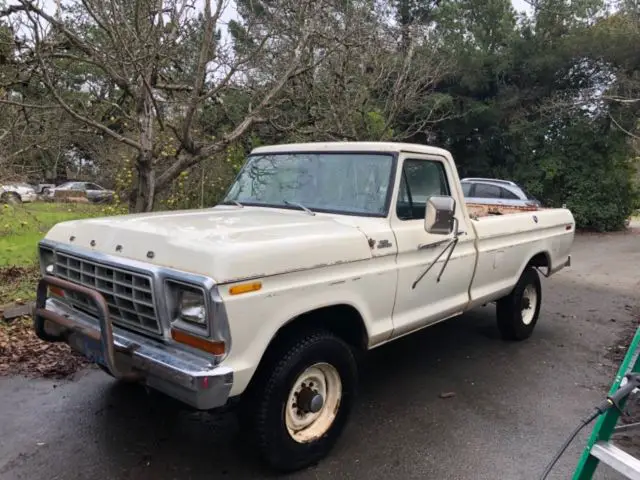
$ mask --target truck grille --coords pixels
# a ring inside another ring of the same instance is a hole
[[[94,289],[101,293],[107,302],[113,323],[119,325],[154,334],[160,334],[161,330],[156,311],[152,280],[150,276],[106,265],[93,261],[59,252],[56,252],[55,263],[55,276]],[[65,298],[72,306],[93,316],[97,316],[97,310],[93,303],[85,297],[75,292],[65,292]]]

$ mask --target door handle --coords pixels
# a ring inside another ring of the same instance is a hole
[[[435,242],[427,244],[422,244],[418,245],[418,250],[422,250],[427,249],[434,248],[440,245],[442,245],[450,242],[449,238]]]

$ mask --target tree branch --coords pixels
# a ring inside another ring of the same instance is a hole
[[[112,68],[104,62],[98,53],[84,41],[72,32],[61,22],[28,0],[16,0],[21,3],[21,7],[15,6],[13,11],[24,11],[25,13],[32,12],[45,20],[64,35],[71,43],[71,44],[91,58],[93,63],[109,75],[118,86],[130,94],[132,93],[128,81],[120,75]]]
[[[278,95],[289,80],[297,71],[304,46],[307,44],[311,34],[311,29],[307,28],[302,36],[295,49],[294,57],[290,63],[288,68],[276,83],[267,93],[256,107],[229,133],[224,136],[221,140],[201,149],[198,154],[189,156],[184,155],[176,160],[163,174],[158,177],[157,182],[158,188],[162,188],[178,176],[183,171],[196,164],[202,159],[219,152],[238,139],[255,123],[263,120],[260,116],[261,112],[266,108],[276,95]]]
[[[603,99],[612,101],[613,102],[625,104],[631,104],[640,102],[640,98],[635,98],[633,99],[614,96],[602,96]]]
[[[199,98],[205,82],[207,66],[210,60],[211,51],[214,42],[217,23],[222,10],[223,0],[217,0],[216,9],[214,13],[211,12],[211,0],[205,0],[205,5],[204,14],[206,21],[195,76],[195,81],[183,126],[182,139],[186,143],[185,147],[189,150],[193,150],[193,141],[191,135],[191,128],[196,111],[199,104]]]
[[[138,142],[135,141],[116,132],[104,125],[80,114],[71,108],[58,93],[52,83],[43,60],[38,54],[38,56],[42,70],[44,83],[48,91],[52,94],[55,99],[64,110],[75,119],[104,133],[110,136],[118,141],[138,150],[142,150],[142,145]]]
[[[159,90],[172,91],[181,91],[192,92],[194,89],[193,85],[165,83],[157,82],[151,86]]]
[[[634,139],[639,140],[640,140],[640,136],[638,136],[631,132],[627,130],[618,123],[610,113],[608,115],[616,127],[629,136]]]
[[[5,104],[23,108],[36,109],[55,109],[60,108],[60,105],[45,105],[31,104],[0,99],[0,104]]]

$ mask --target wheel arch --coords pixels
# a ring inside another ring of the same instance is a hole
[[[12,191],[5,191],[0,193],[0,201],[5,202],[10,202],[12,198],[13,199],[18,203],[22,203],[22,198],[18,192]]]
[[[551,269],[551,256],[547,250],[544,250],[537,253],[531,257],[521,270],[518,278],[520,278],[525,270],[530,267],[533,267],[537,269],[546,267],[548,273]]]
[[[279,349],[293,337],[305,331],[316,329],[325,329],[343,340],[357,352],[363,352],[368,348],[369,334],[363,315],[355,306],[347,303],[337,303],[330,305],[314,308],[292,317],[279,328],[271,338],[264,351],[256,368],[250,378],[246,391],[250,390],[256,379],[260,377],[262,371],[270,365]]]

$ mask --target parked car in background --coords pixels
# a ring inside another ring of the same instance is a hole
[[[463,178],[461,182],[464,196],[467,203],[500,204],[507,205],[542,206],[540,201],[526,192],[523,188],[514,182],[506,180],[487,178]]]
[[[37,200],[37,195],[34,189],[30,184],[22,183],[15,183],[0,185],[0,201],[3,203],[22,203],[33,202]]]
[[[97,203],[107,203],[112,201],[114,196],[114,191],[106,189],[101,186],[91,182],[77,182],[67,182],[60,185],[47,191],[46,196],[51,198],[55,197],[55,192],[60,190],[65,191],[71,191],[84,192],[86,195],[89,201]]]

